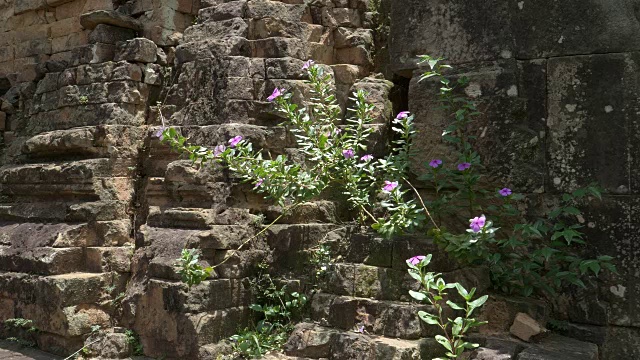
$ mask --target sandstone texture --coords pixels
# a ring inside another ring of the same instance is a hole
[[[476,101],[481,113],[472,130],[492,180],[529,196],[532,212],[559,193],[597,180],[605,189],[604,201],[585,205],[584,229],[588,236],[587,253],[614,255],[621,273],[554,299],[553,311],[567,323],[560,331],[529,344],[507,335],[515,319],[514,334],[527,341],[552,317],[549,303],[493,294],[478,317],[491,323],[470,337],[481,346],[469,356],[478,360],[610,360],[640,358],[640,316],[637,250],[640,173],[638,169],[640,6],[635,0],[496,1],[430,0],[0,0],[0,338],[26,336],[49,355],[16,348],[15,344],[0,342],[0,359],[58,359],[85,347],[83,358],[130,359],[135,349],[125,330],[132,330],[146,357],[161,359],[215,359],[230,349],[225,340],[254,321],[248,283],[262,260],[300,292],[313,288],[308,262],[319,242],[327,242],[337,258],[311,298],[304,322],[297,325],[282,354],[270,354],[266,359],[411,360],[443,356],[442,347],[432,339],[437,332],[418,318],[417,311],[429,308],[412,302],[406,291],[417,286],[406,270],[405,259],[420,254],[433,253],[431,269],[482,293],[491,292],[488,268],[460,266],[427,236],[402,236],[387,240],[343,224],[352,214],[330,195],[301,206],[240,252],[233,250],[283,212],[218,166],[195,167],[153,136],[162,126],[172,126],[196,144],[212,147],[238,134],[272,154],[300,158],[294,138],[266,98],[275,86],[292,90],[295,100],[310,91],[301,68],[311,58],[333,77],[342,116],[353,104],[349,93],[362,88],[375,106],[371,152],[380,157],[388,150],[391,118],[402,109],[415,113],[418,135],[410,169],[417,176],[432,157],[449,157],[450,150],[440,138],[449,116],[437,107],[437,82],[417,80],[424,69],[417,64],[417,55],[443,56],[455,67],[448,75],[471,80],[464,93]],[[174,265],[183,248],[198,248],[205,267],[230,258],[211,278],[188,290]],[[33,334],[4,324],[4,319],[30,318],[39,331]]]

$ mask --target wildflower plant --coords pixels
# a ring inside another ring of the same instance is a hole
[[[282,207],[284,213],[271,224],[301,204],[318,197],[329,188],[339,188],[358,219],[386,237],[407,232],[423,231],[431,235],[442,248],[461,262],[489,267],[494,287],[508,293],[516,292],[528,296],[535,293],[551,295],[567,284],[585,286],[582,277],[587,274],[598,275],[602,269],[615,271],[611,257],[605,256],[585,260],[575,255],[575,247],[585,243],[575,218],[582,216],[577,203],[591,197],[601,197],[597,187],[591,186],[565,195],[559,205],[537,220],[526,219],[515,205],[525,197],[504,186],[496,187],[495,191],[487,190],[483,183],[484,166],[479,153],[472,147],[475,137],[468,132],[479,113],[475,104],[458,93],[470,82],[464,76],[453,82],[441,74],[449,67],[436,58],[425,56],[421,59],[429,68],[420,79],[439,82],[441,107],[452,119],[442,133],[442,139],[455,149],[456,158],[451,164],[439,157],[425,163],[425,172],[419,179],[431,185],[434,194],[425,200],[409,181],[408,171],[412,140],[415,135],[414,116],[406,111],[400,112],[391,122],[393,138],[386,156],[375,158],[366,145],[374,130],[371,125],[373,105],[367,103],[367,94],[363,91],[353,92],[345,123],[335,97],[331,76],[320,66],[308,61],[304,65],[311,91],[306,108],[292,102],[292,91],[277,87],[267,99],[286,120],[282,123],[293,135],[304,161],[296,163],[283,154],[274,157],[261,149],[254,149],[252,143],[238,134],[211,149],[189,143],[175,128],[163,128],[160,138],[175,150],[188,155],[193,162],[201,165],[210,162],[222,163],[244,182],[252,184],[253,189]],[[443,218],[470,218],[469,229],[443,227]],[[201,269],[193,268],[201,276]]]
[[[480,156],[473,148],[474,136],[468,135],[478,113],[475,104],[463,95],[457,95],[470,81],[463,76],[454,83],[441,74],[451,66],[441,64],[441,60],[424,55],[421,60],[430,68],[421,76],[421,81],[429,79],[438,81],[440,86],[439,97],[442,109],[451,115],[452,120],[442,133],[443,141],[452,145],[457,155],[457,162],[449,165],[440,159],[434,159],[425,164],[426,171],[420,178],[430,184],[434,196],[426,201],[426,206],[431,210],[438,225],[431,228],[428,232],[445,251],[463,263],[488,266],[490,270],[493,287],[507,293],[519,293],[526,296],[534,294],[551,296],[567,285],[585,286],[582,278],[589,274],[597,276],[603,269],[613,272],[617,271],[610,256],[599,256],[593,259],[583,259],[576,255],[576,246],[584,245],[582,226],[575,220],[582,216],[578,205],[589,198],[601,198],[600,190],[594,185],[578,189],[570,194],[564,194],[558,204],[543,216],[535,220],[526,219],[515,205],[525,197],[506,187],[501,187],[492,192],[482,186],[483,178],[481,171],[484,167]],[[465,213],[470,217],[469,228],[462,232],[458,229],[447,229],[441,224],[443,218],[463,218]],[[498,222],[509,226],[497,227]]]
[[[414,134],[413,115],[403,111],[393,120],[392,129],[397,136],[387,157],[377,159],[369,152],[367,141],[374,131],[372,113],[375,107],[367,102],[367,93],[361,90],[352,93],[353,108],[348,109],[347,121],[342,126],[341,111],[334,93],[331,76],[321,67],[308,60],[302,69],[307,73],[312,92],[306,108],[292,102],[292,93],[285,88],[276,88],[267,99],[275,105],[276,110],[287,119],[283,124],[294,136],[299,150],[305,159],[303,164],[293,162],[285,155],[270,157],[261,149],[254,149],[252,143],[240,135],[235,135],[226,143],[217,145],[212,149],[197,145],[188,144],[187,139],[174,128],[163,128],[158,137],[177,151],[185,154],[196,164],[203,165],[210,162],[221,162],[244,182],[252,184],[254,190],[275,202],[286,213],[303,203],[318,197],[324,191],[333,186],[339,187],[352,209],[357,211],[359,220],[372,225],[375,230],[388,237],[420,227],[426,218],[425,209],[406,196],[411,190],[403,189],[402,183],[406,182],[411,141]],[[380,195],[385,199],[379,205],[375,198]],[[375,214],[374,207],[381,207],[383,211]]]
[[[476,348],[480,345],[465,341],[465,336],[471,329],[484,325],[486,321],[479,321],[472,317],[475,310],[483,306],[488,299],[487,295],[473,299],[477,288],[467,291],[460,283],[446,283],[439,273],[426,271],[431,260],[432,254],[415,256],[407,260],[408,270],[410,276],[421,284],[418,291],[409,290],[410,296],[416,300],[431,305],[435,311],[429,312],[419,310],[418,315],[421,320],[430,325],[437,325],[443,334],[435,336],[436,341],[446,349],[445,356],[450,359],[459,359],[465,351]],[[464,305],[460,305],[447,298],[447,292],[451,289],[456,289],[459,295],[464,301]],[[458,316],[453,319],[448,317],[447,308],[458,313],[462,312],[462,316]],[[433,360],[445,360],[442,358],[437,358]]]

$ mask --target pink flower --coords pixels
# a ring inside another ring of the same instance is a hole
[[[467,162],[459,164],[458,165],[457,167],[459,171],[463,171],[470,168],[471,166],[471,164]]]
[[[398,184],[397,180],[396,182],[385,181],[384,184],[385,184],[383,188],[384,191],[389,192],[393,191],[398,185]]]
[[[359,159],[362,161],[366,161],[364,162],[372,160],[374,158],[373,155],[369,154],[367,154],[363,156]]]
[[[266,99],[270,102],[274,101],[277,98],[283,95],[285,91],[284,89],[280,89],[276,87],[273,91],[272,94]]]
[[[221,145],[223,144],[216,146],[214,149],[214,157],[219,157],[226,149],[225,145]]]
[[[243,139],[242,136],[236,136],[229,140],[229,146],[233,148],[234,147]]]
[[[355,155],[355,154],[354,150],[350,149],[347,149],[342,151],[343,156],[347,159],[353,158]]]
[[[310,59],[311,60],[306,61],[301,69],[306,70],[313,66],[315,62],[314,61]]]
[[[158,138],[158,139],[162,141],[163,139],[163,134],[166,129],[163,125],[162,127],[157,130],[154,134],[154,136]]]
[[[484,215],[479,216],[481,217],[476,217],[472,219],[470,219],[470,228],[474,231],[472,232],[478,233],[485,226],[486,218]]]
[[[397,114],[396,119],[404,119],[408,117],[410,113],[409,111],[403,111]]]
[[[431,166],[433,168],[437,168],[442,164],[442,160],[438,159],[434,159],[429,162],[429,166]]]
[[[506,197],[512,194],[512,190],[508,188],[504,188],[500,190],[499,189],[499,194],[504,197]]]
[[[420,263],[420,262],[426,258],[426,256],[420,255],[416,256],[415,256],[407,260],[408,263],[415,266]]]
[[[339,136],[337,135],[341,134],[342,130],[338,128],[337,127],[334,131],[333,136]]]
[[[259,178],[257,182],[255,183],[254,188],[254,189],[259,187],[263,184],[264,180],[265,179]]]

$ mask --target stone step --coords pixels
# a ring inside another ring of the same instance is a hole
[[[430,306],[405,302],[385,301],[345,296],[335,296],[330,294],[318,293],[313,296],[311,306],[311,319],[331,327],[347,331],[353,331],[362,327],[367,334],[412,340],[416,340],[426,336],[432,336],[438,333],[436,326],[430,326],[420,320],[417,314],[419,310],[430,311]]]
[[[0,180],[4,185],[9,184],[41,185],[46,184],[93,184],[93,179],[100,178],[109,178],[126,176],[131,174],[131,171],[127,169],[126,165],[132,165],[132,159],[128,163],[123,158],[119,164],[104,158],[64,162],[27,164],[3,166],[0,170]]]
[[[130,201],[133,191],[133,172],[125,165],[134,165],[133,159],[114,162],[105,158],[58,163],[46,163],[15,165],[3,167],[0,171],[0,181],[3,185],[0,192],[8,202],[39,202],[44,198],[68,201],[78,201],[117,200]]]
[[[36,135],[46,131],[63,130],[77,127],[103,125],[113,125],[140,126],[145,124],[146,114],[146,106],[126,103],[106,103],[104,104],[90,104],[73,107],[67,107],[49,111],[41,112],[31,116],[26,124],[20,124],[25,127],[20,129],[23,134]]]
[[[27,271],[34,274],[53,275],[85,271],[90,272],[111,272],[126,273],[130,272],[131,258],[133,254],[133,246],[111,247],[75,247],[65,248],[43,247],[24,247],[0,246],[0,270],[13,272],[22,271]]]
[[[113,221],[102,221],[94,224],[82,223],[77,224],[67,223],[37,223],[29,222],[0,224],[0,246],[8,246],[14,248],[26,248],[49,247],[58,248],[100,246],[121,246],[131,242],[130,233],[130,219]]]
[[[406,263],[403,268],[398,269],[380,266],[372,266],[356,263],[336,263],[330,265],[326,275],[319,279],[319,288],[325,292],[338,295],[352,296],[382,300],[395,300],[410,301],[407,290],[416,288],[418,284],[407,272]],[[478,293],[486,293],[490,286],[489,271],[485,268],[479,267],[475,268],[451,269],[434,267],[430,270],[437,272],[442,272],[445,280],[449,282],[459,282],[468,289],[476,286]]]
[[[313,295],[310,304],[310,319],[325,325],[344,330],[353,330],[363,326],[368,333],[384,336],[407,339],[416,339],[427,336],[432,336],[438,333],[437,327],[426,324],[418,318],[417,314],[419,310],[429,311],[432,307],[414,302],[408,295],[399,301],[379,300],[369,298],[349,296],[342,296],[320,292]],[[479,334],[487,334],[508,333],[517,313],[526,313],[540,322],[545,324],[548,319],[550,311],[547,305],[541,301],[523,298],[513,298],[489,293],[489,298],[484,306],[476,311],[475,315],[478,319],[488,321],[488,324],[478,329]],[[487,289],[479,289],[476,294],[487,294]],[[454,313],[450,309],[446,309],[448,316],[453,317]],[[453,291],[448,293],[457,298],[457,293]],[[405,294],[410,287],[403,287]]]
[[[284,348],[284,353],[289,356],[295,356],[316,359],[341,360],[430,360],[435,357],[444,356],[444,348],[431,337],[427,337],[416,340],[405,340],[373,335],[357,331],[345,331],[326,327],[311,323],[301,323],[296,326]],[[526,343],[504,334],[499,336],[481,337],[475,337],[469,340],[481,344],[479,348],[469,353],[469,360],[598,360],[598,347],[594,344],[584,342],[554,334],[535,344]]]
[[[285,355],[316,359],[343,360],[395,360],[428,359],[429,348],[434,345],[429,339],[415,340],[402,340],[364,334],[355,332],[341,331],[309,323],[301,323],[296,326],[285,346],[284,351]],[[426,354],[422,358],[421,354]]]
[[[544,339],[539,343],[530,345],[519,353],[514,360],[598,360],[598,346],[594,344],[573,339],[555,334],[553,334]]]
[[[29,202],[7,203],[0,204],[0,221],[9,222],[65,222],[74,223],[100,221],[104,222],[108,221],[129,219],[130,217],[127,211],[130,205],[129,201],[111,200],[105,200],[103,201],[96,201],[79,203],[62,201],[42,202]]]
[[[6,246],[0,246],[0,270],[15,272],[27,272],[35,274],[51,275],[85,271],[85,258],[83,248],[54,248],[48,247],[32,248],[14,248]]]
[[[87,273],[79,272],[48,276],[39,276],[30,274],[11,272],[0,272],[0,299],[11,300],[6,303],[12,305],[5,308],[10,317],[16,317],[13,308],[15,304],[32,305],[60,308],[87,303],[99,303],[105,294],[104,286],[118,285],[117,281],[112,284],[110,274]]]
[[[134,141],[141,140],[147,134],[139,127],[116,125],[111,126],[94,126],[52,131],[39,134],[26,140],[22,151],[29,159],[48,158],[55,156],[58,160],[61,157],[101,157],[120,158],[119,163],[136,157],[138,148]],[[113,176],[118,170],[122,171],[126,168],[120,164],[113,164],[117,167],[109,175]]]

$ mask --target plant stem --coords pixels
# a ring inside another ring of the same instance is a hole
[[[214,269],[222,265],[228,261],[234,254],[240,250],[254,239],[265,233],[272,226],[283,217],[290,211],[296,207],[300,205],[300,203],[296,203],[285,209],[281,215],[280,215],[274,220],[264,228],[260,231],[243,242],[238,248],[234,250],[230,250],[231,254],[226,256],[221,262],[211,267]]]
[[[437,230],[441,230],[440,229],[437,224],[432,217],[421,196],[415,187],[404,177],[402,179],[411,187],[417,196],[425,212],[434,226]]]

